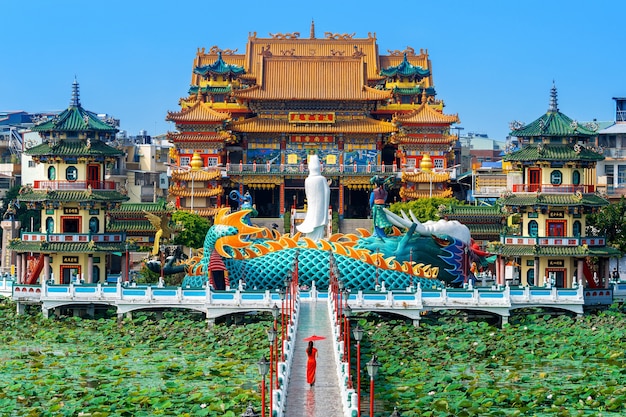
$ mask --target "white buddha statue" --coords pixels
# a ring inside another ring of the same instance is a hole
[[[324,237],[328,223],[328,216],[330,197],[330,190],[329,185],[325,177],[321,173],[321,167],[319,159],[317,155],[311,155],[308,165],[309,170],[309,174],[305,181],[305,190],[307,201],[307,209],[305,219],[300,225],[296,226],[297,230],[313,240],[318,241]]]

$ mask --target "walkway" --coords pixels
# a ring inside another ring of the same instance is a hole
[[[315,302],[300,302],[299,321],[296,336],[295,349],[285,406],[285,417],[291,417],[299,416],[306,417],[316,417],[343,416],[343,410],[335,360],[328,305],[326,301],[319,300]],[[309,387],[306,381],[306,351],[307,343],[303,339],[313,334],[326,337],[326,339],[315,342],[315,346],[318,350],[316,381],[314,387]]]

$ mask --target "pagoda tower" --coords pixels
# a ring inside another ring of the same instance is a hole
[[[504,156],[504,164],[508,165],[507,180],[509,189],[499,201],[508,216],[508,226],[499,243],[487,249],[498,254],[498,277],[503,284],[503,278],[526,285],[552,286],[570,288],[580,284],[595,288],[608,285],[608,258],[620,255],[615,249],[607,246],[605,237],[586,236],[586,215],[610,203],[596,192],[596,163],[604,159],[601,150],[592,146],[591,139],[595,139],[597,127],[590,124],[584,126],[560,112],[557,103],[557,89],[552,86],[549,107],[546,113],[528,125],[513,121],[511,135],[519,138],[521,148]]]
[[[105,180],[105,166],[123,156],[123,152],[104,143],[114,139],[117,129],[101,121],[95,113],[85,110],[80,103],[78,82],[74,81],[70,106],[53,119],[34,126],[32,131],[39,132],[43,142],[24,151],[30,156],[45,177],[30,184],[25,184],[20,191],[18,201],[25,204],[28,209],[41,211],[41,227],[40,231],[22,232],[20,238],[12,241],[9,248],[17,254],[17,276],[20,283],[32,284],[43,281],[66,284],[79,282],[92,283],[105,282],[106,274],[111,270],[111,256],[122,256],[122,266],[129,247],[125,232],[107,233],[107,212],[129,198],[117,189],[114,182]]]

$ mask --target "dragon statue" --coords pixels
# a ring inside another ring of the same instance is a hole
[[[240,210],[229,214],[229,208],[223,208],[217,214],[213,225],[207,233],[203,247],[196,256],[188,260],[187,273],[182,286],[199,287],[206,285],[211,267],[218,257],[221,265],[227,272],[231,288],[245,283],[247,289],[274,289],[282,287],[284,280],[292,274],[297,266],[299,284],[309,286],[313,283],[320,289],[327,289],[331,267],[350,290],[373,290],[378,287],[393,289],[403,289],[420,284],[422,288],[440,288],[446,285],[461,285],[467,275],[468,258],[471,254],[469,229],[457,221],[419,222],[412,214],[399,216],[385,209],[386,213],[393,224],[393,232],[383,240],[371,235],[367,229],[357,229],[358,234],[335,234],[328,238],[315,242],[298,233],[294,236],[282,235],[278,231],[247,224],[245,219],[250,210]]]

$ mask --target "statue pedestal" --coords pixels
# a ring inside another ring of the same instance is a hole
[[[0,265],[2,272],[10,272],[10,266],[16,264],[16,254],[12,251],[7,249],[9,241],[14,238],[19,236],[21,222],[16,220],[2,220],[1,225],[3,231],[2,238],[2,257],[0,261]]]

